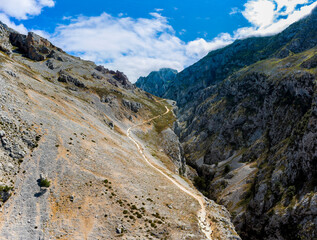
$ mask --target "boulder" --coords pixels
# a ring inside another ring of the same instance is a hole
[[[0,130],[0,138],[4,137],[6,133],[4,132],[6,131]]]

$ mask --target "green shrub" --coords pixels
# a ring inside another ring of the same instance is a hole
[[[1,186],[0,184],[0,192],[8,192],[14,188],[12,187],[10,187],[6,185],[7,186]]]
[[[50,187],[50,181],[47,179],[40,179],[40,187],[46,187],[46,188]]]
[[[229,173],[231,169],[230,165],[225,165],[225,167],[223,173],[224,174],[225,174]]]
[[[206,181],[207,180],[203,177],[198,176],[194,178],[194,185],[200,190],[205,190],[207,186]]]

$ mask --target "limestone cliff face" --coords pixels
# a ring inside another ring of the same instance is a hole
[[[177,74],[177,70],[175,70],[167,68],[163,68],[158,71],[151,72],[147,77],[140,77],[135,84],[138,87],[154,95],[161,97],[166,93],[168,86],[170,86],[173,82]]]
[[[200,175],[196,180],[196,186],[208,196],[225,205],[232,212],[234,222],[243,239],[316,239],[316,210],[317,184],[316,180],[317,168],[316,93],[317,57],[317,8],[310,16],[297,22],[276,36],[261,38],[252,38],[238,41],[222,49],[211,52],[203,59],[178,74],[163,96],[176,100],[179,108],[177,124],[175,130],[184,148],[185,157],[188,163],[196,168]]]
[[[181,175],[185,175],[186,173],[186,161],[184,157],[184,153],[183,148],[180,142],[178,137],[171,128],[168,128],[161,132],[162,144],[162,146],[166,154],[172,159],[176,166],[178,170],[178,171]]]
[[[26,35],[20,34],[0,23],[0,239],[12,240],[23,239],[146,239],[150,237],[154,239],[203,239],[205,236],[200,227],[196,214],[201,208],[199,203],[146,163],[136,146],[127,136],[127,131],[131,126],[138,125],[131,133],[135,138],[138,131],[138,142],[147,158],[166,172],[166,168],[178,169],[184,164],[179,143],[173,140],[177,137],[168,129],[173,126],[175,118],[172,112],[145,124],[144,121],[160,115],[173,107],[166,102],[160,102],[155,97],[132,85],[122,72],[113,71],[69,55],[43,38],[32,33]],[[239,239],[225,209],[211,201],[208,201],[208,215],[213,222],[213,233],[221,239]],[[190,188],[186,182],[171,170],[169,175]],[[162,142],[166,144],[166,151],[161,149]],[[147,134],[156,138],[144,139]]]
[[[272,57],[283,58],[295,53],[299,53],[309,49],[315,47],[317,43],[316,35],[317,13],[317,9],[314,9],[310,16],[295,23],[279,34],[271,37],[266,37],[258,38],[256,37],[243,40],[238,40],[225,48],[210,52],[208,55],[193,65],[185,69],[177,75],[175,79],[167,89],[164,97],[178,101],[178,105],[184,110],[195,106],[195,102],[202,102],[208,93],[204,94],[204,89],[212,86],[222,81],[236,71],[244,67],[264,59]]]
[[[286,239],[309,239],[315,236],[311,228],[314,224],[315,218],[315,207],[312,199],[316,197],[316,146],[317,134],[316,123],[317,119],[316,110],[316,69],[312,72],[297,66],[317,53],[315,49],[300,55],[294,55],[281,61],[277,59],[271,59],[251,66],[238,72],[227,79],[214,90],[214,94],[197,108],[195,116],[190,125],[184,126],[181,136],[187,160],[199,169],[202,175],[207,179],[206,185],[203,190],[207,191],[208,196],[227,206],[235,216],[234,221],[241,235],[247,239],[257,239],[261,238],[270,239]],[[284,228],[290,229],[285,232]],[[289,66],[290,61],[294,62]]]

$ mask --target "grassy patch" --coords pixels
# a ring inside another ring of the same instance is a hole
[[[172,112],[170,111],[169,113],[165,115],[155,119],[153,121],[155,128],[155,130],[159,133],[160,133],[167,128],[172,126],[175,120],[175,118]]]

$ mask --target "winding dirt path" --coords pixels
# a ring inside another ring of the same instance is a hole
[[[170,109],[166,106],[165,105],[166,111],[166,112],[157,116],[147,120],[140,124],[137,124],[131,127],[127,130],[127,135],[130,140],[134,142],[134,143],[137,147],[139,152],[148,165],[154,169],[166,178],[176,186],[182,191],[198,201],[201,207],[197,214],[199,225],[202,231],[205,235],[207,240],[212,240],[211,236],[212,230],[209,222],[207,218],[207,214],[205,206],[205,201],[203,197],[199,195],[192,189],[186,187],[179,182],[175,179],[168,175],[169,170],[166,169],[162,170],[156,166],[146,157],[144,152],[141,146],[131,135],[131,130],[149,122],[155,119],[165,115],[169,113]],[[172,175],[171,172],[170,175]],[[156,101],[159,102],[161,101]]]

